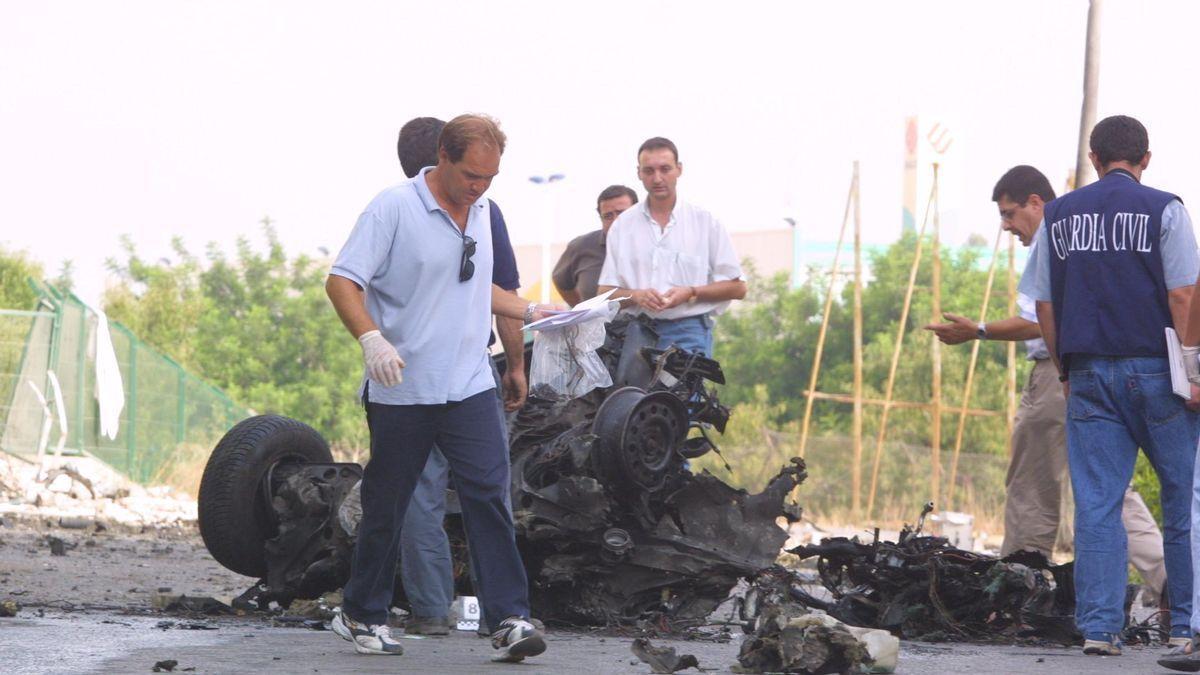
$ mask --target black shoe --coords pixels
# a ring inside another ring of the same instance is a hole
[[[1186,644],[1178,644],[1169,652],[1167,656],[1157,661],[1158,665],[1168,669],[1186,672],[1200,672],[1200,635],[1194,637]]]
[[[500,652],[491,659],[497,662],[517,663],[525,658],[538,655],[544,652],[546,648],[543,633],[534,626],[530,621],[520,617],[510,617],[502,621],[492,636],[492,645]]]

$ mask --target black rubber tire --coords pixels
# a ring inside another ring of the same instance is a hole
[[[264,542],[275,535],[273,524],[268,516],[262,485],[270,468],[280,462],[330,463],[333,459],[327,442],[318,432],[302,422],[278,415],[260,415],[242,420],[226,433],[210,455],[201,480],[198,501],[198,517],[200,533],[209,553],[222,565],[237,573],[256,578],[266,577],[267,571]]]

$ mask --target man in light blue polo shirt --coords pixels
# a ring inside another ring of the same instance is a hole
[[[363,654],[402,654],[400,643],[391,636],[386,622],[393,591],[401,526],[414,489],[434,443],[441,449],[453,472],[471,553],[488,562],[477,569],[484,620],[493,628],[494,660],[513,662],[545,651],[544,637],[529,621],[528,584],[503,496],[509,489],[509,465],[486,347],[493,313],[530,320],[538,310],[491,284],[493,260],[488,201],[482,196],[497,173],[506,138],[491,118],[464,114],[447,123],[439,139],[438,164],[409,181],[382,191],[365,209],[334,264],[327,282],[327,293],[344,324],[362,345],[366,373],[361,388],[371,435],[371,457],[364,470],[361,491],[363,513],[342,606],[336,613],[331,628]]]

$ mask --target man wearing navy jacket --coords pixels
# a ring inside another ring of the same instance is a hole
[[[1188,636],[1192,599],[1192,563],[1189,543],[1192,482],[1200,418],[1193,410],[1198,402],[1196,387],[1187,402],[1173,393],[1163,329],[1184,326],[1200,266],[1191,222],[1178,196],[1141,185],[1141,177],[1150,160],[1147,132],[1140,122],[1127,116],[1113,116],[1098,122],[1090,137],[1090,158],[1101,179],[1046,204],[1035,250],[1021,281],[1021,292],[1036,299],[1038,321],[1067,393],[1067,437],[1069,470],[1075,497],[1075,549],[1076,621],[1085,638],[1084,655],[1120,655],[1127,554],[1121,519],[1122,496],[1131,478],[1139,447],[1157,472],[1161,484],[1165,557],[1173,637]]]

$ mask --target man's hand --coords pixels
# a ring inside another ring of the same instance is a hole
[[[631,302],[637,306],[652,311],[660,311],[666,308],[664,304],[665,301],[664,296],[654,289],[638,289],[631,291],[630,298]]]
[[[948,320],[948,323],[925,325],[924,329],[934,332],[940,341],[949,345],[955,345],[977,338],[978,327],[976,323],[967,318],[943,311],[943,317]]]
[[[560,303],[549,303],[545,304],[534,304],[529,314],[527,323],[531,323],[545,318],[555,313],[569,310],[570,306]]]
[[[1191,386],[1191,397],[1186,401],[1185,405],[1187,409],[1193,412],[1200,412],[1200,385],[1193,383]]]
[[[662,296],[662,309],[668,309],[685,303],[692,299],[696,294],[695,288],[690,286],[686,287],[678,286],[674,286],[667,290]]]
[[[502,377],[501,381],[505,411],[512,412],[522,407],[526,400],[528,388],[527,381],[523,368],[508,368]]]
[[[373,330],[362,334],[358,339],[362,348],[367,373],[370,379],[386,387],[391,387],[400,384],[402,380],[402,373],[405,363],[391,343],[383,336],[379,330]]]

